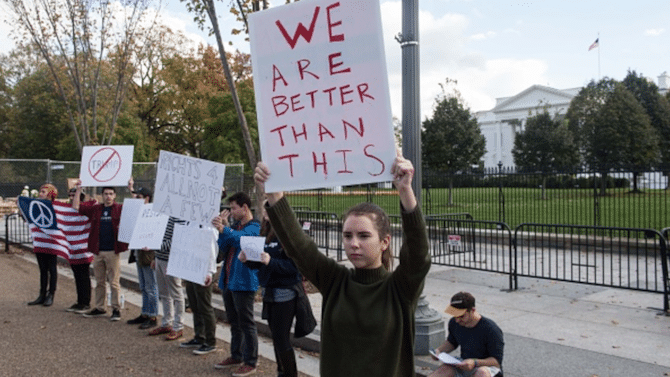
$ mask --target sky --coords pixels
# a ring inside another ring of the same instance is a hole
[[[489,110],[495,106],[496,98],[513,96],[533,85],[544,85],[559,89],[580,87],[606,76],[622,81],[629,69],[657,81],[657,77],[670,68],[670,2],[653,0],[623,1],[579,0],[547,0],[535,2],[464,0],[419,0],[420,87],[421,120],[431,116],[436,96],[441,93],[440,85],[448,78],[457,81],[456,88],[472,112]],[[401,65],[401,49],[394,37],[402,31],[402,1],[380,0],[392,112],[395,117],[402,118]],[[203,42],[215,45],[215,39],[195,26],[183,3],[176,0],[164,0],[160,14],[165,23],[175,29],[182,30],[197,43]],[[236,23],[226,8],[233,2],[228,0],[217,3],[222,31],[227,32]],[[8,33],[14,29],[3,21],[0,25],[0,53],[6,53],[14,46]],[[242,38],[225,35],[224,40],[233,42],[233,47],[248,53],[249,45]],[[270,6],[281,6],[284,0],[270,0]],[[589,48],[598,37],[599,47],[589,52]],[[0,12],[0,18],[6,18],[5,12]]]

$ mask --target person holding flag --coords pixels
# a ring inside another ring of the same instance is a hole
[[[67,259],[71,264],[89,257],[86,251],[90,226],[87,217],[81,215],[69,205],[55,200],[58,194],[56,187],[51,184],[42,185],[36,199],[21,196],[18,200],[19,207],[25,219],[29,224],[33,241],[33,249],[36,255],[40,269],[40,293],[37,299],[27,304],[52,306],[57,283],[57,255]]]
[[[52,306],[57,284],[57,251],[50,246],[52,243],[40,236],[42,235],[47,236],[47,234],[40,231],[36,221],[31,221],[34,219],[30,210],[24,213],[30,224],[31,232],[33,236],[33,250],[36,256],[40,272],[40,289],[39,296],[34,300],[28,303],[28,305],[35,305]],[[40,187],[37,199],[46,200],[53,202],[58,195],[58,191],[54,185],[50,184],[45,184]],[[54,217],[53,213],[40,212],[40,214],[51,218],[52,221]],[[39,211],[47,207],[40,206]],[[32,209],[32,205],[28,204],[28,207]],[[23,212],[23,205],[21,207]]]
[[[71,207],[76,193],[76,188],[70,188],[68,195],[70,202],[70,206],[69,210],[73,211],[73,215],[78,215],[79,220],[77,224],[72,224],[72,231],[83,236],[77,240],[77,246],[72,245],[69,257],[69,262],[74,276],[77,295],[77,302],[65,310],[67,311],[82,314],[90,309],[91,292],[90,269],[90,265],[93,260],[93,254],[88,251],[88,238],[90,230],[90,223],[87,217],[79,215],[77,211]],[[85,202],[85,194],[80,192],[80,202]]]

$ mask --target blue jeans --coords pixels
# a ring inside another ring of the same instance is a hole
[[[247,365],[256,366],[258,357],[258,345],[257,330],[253,312],[255,292],[237,291],[231,291],[225,288],[222,294],[227,318],[230,323],[231,329],[231,342],[230,346],[232,359],[241,360]]]
[[[137,262],[138,280],[140,289],[142,293],[142,306],[141,313],[150,317],[154,317],[158,315],[158,289],[156,281],[155,271],[149,266],[142,266]]]

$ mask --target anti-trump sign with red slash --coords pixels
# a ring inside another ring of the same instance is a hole
[[[249,18],[251,52],[262,159],[273,172],[266,184],[266,191],[271,192],[389,181],[393,178],[390,172],[396,153],[393,132],[387,74],[382,36],[381,15],[378,1],[360,0],[305,0],[251,14]]]
[[[84,146],[82,153],[82,157],[80,171],[80,178],[82,185],[88,187],[111,186],[127,186],[132,173],[133,157],[134,146],[130,145],[125,145],[121,146]]]

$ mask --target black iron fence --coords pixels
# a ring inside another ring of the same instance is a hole
[[[22,216],[18,212],[4,216],[4,236],[5,250],[8,251],[10,245],[31,244],[32,240],[29,227]]]
[[[427,216],[443,213],[468,213],[476,220],[504,222],[513,228],[523,223],[566,224],[594,226],[662,229],[670,225],[670,191],[668,187],[668,178],[663,171],[612,170],[604,177],[600,172],[577,170],[551,174],[518,172],[513,169],[503,168],[460,173],[451,175],[424,171],[421,199],[424,212]],[[374,202],[393,214],[399,213],[398,198],[389,182],[380,184],[338,187],[328,189],[291,192],[287,193],[292,205],[301,205],[316,211],[336,212],[339,216],[351,205],[364,201]]]
[[[670,227],[660,232],[652,229],[525,223],[512,229],[504,222],[472,220],[470,214],[457,213],[426,216],[432,264],[442,265],[500,273],[509,275],[509,290],[519,289],[519,276],[651,292],[663,294],[663,312],[670,314],[670,281],[668,277],[668,256],[667,237]],[[335,214],[315,211],[296,211],[296,215],[317,244],[324,252],[340,261],[344,259],[341,238],[341,218]],[[392,232],[392,250],[396,259],[402,243],[401,216],[391,214]]]

